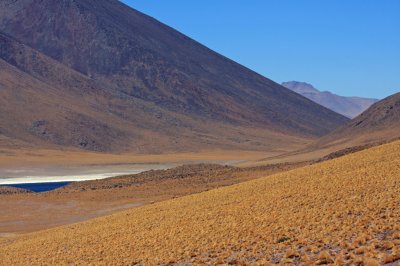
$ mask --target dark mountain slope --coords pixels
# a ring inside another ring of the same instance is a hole
[[[0,33],[1,57],[9,62],[0,59],[0,147],[20,146],[37,147],[53,147],[57,145],[103,151],[113,151],[158,152],[223,148],[230,149],[259,149],[284,148],[305,141],[300,138],[278,134],[266,129],[257,129],[194,119],[187,116],[163,109],[150,102],[120,94],[114,89],[77,72],[40,53],[4,34]]]
[[[343,145],[350,146],[383,142],[395,139],[400,138],[400,93],[397,93],[382,100],[374,104],[367,110],[344,126],[340,128],[320,139],[317,143],[318,146]]]
[[[346,97],[337,95],[327,91],[322,92],[313,87],[312,85],[304,82],[291,81],[282,83],[283,86],[290,89],[295,92],[300,94],[305,97],[325,107],[350,118],[353,118],[357,116],[367,109],[373,104],[379,100],[375,99],[356,97]]]
[[[51,143],[101,150],[119,150],[122,148],[140,150],[163,150],[164,145],[173,150],[204,148],[215,145],[226,148],[239,147],[259,148],[264,139],[264,147],[270,147],[271,142],[279,135],[289,141],[291,137],[309,138],[325,134],[346,122],[345,118],[302,97],[214,52],[170,28],[116,1],[100,0],[5,0],[0,2],[0,28],[2,41],[0,55],[3,63],[14,67],[13,71],[44,83],[38,87],[51,89],[64,98],[62,104],[56,104],[57,109],[76,109],[73,115],[69,112],[51,118],[34,120],[26,119],[24,128],[16,126],[15,130],[28,138],[29,134]],[[51,134],[59,136],[60,141],[33,134],[25,125],[46,119]],[[40,94],[36,93],[38,101],[30,102],[32,108],[31,113],[42,108]],[[15,116],[7,119],[19,120],[19,114],[9,110]],[[17,93],[21,99],[26,96],[22,90]],[[10,86],[5,89],[10,93],[16,87]],[[77,137],[68,137],[72,131]],[[56,113],[49,108],[48,113]],[[70,122],[59,124],[63,120]],[[5,127],[2,119],[1,128]],[[82,143],[78,139],[85,139]]]

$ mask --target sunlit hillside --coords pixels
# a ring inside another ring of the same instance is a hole
[[[323,264],[337,263],[337,265],[375,265],[400,262],[400,142],[395,142],[333,160],[240,184],[142,207],[90,221],[26,235],[15,238],[0,239],[0,263],[4,265],[51,264],[142,264],[147,265],[184,263],[203,264],[245,264],[264,265],[268,263]]]

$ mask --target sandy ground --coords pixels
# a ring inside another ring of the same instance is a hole
[[[113,154],[89,152],[78,150],[28,150],[20,149],[16,150],[4,149],[0,149],[0,169],[9,169],[22,167],[39,166],[65,166],[100,165],[135,164],[154,164],[180,162],[191,163],[203,161],[211,162],[226,161],[243,161],[259,159],[284,153],[288,151],[268,151],[264,152],[256,151],[224,150],[219,150],[199,152],[187,153],[157,154],[148,155],[138,154]]]
[[[40,230],[60,225],[69,224],[112,213],[121,210],[209,190],[214,188],[226,186],[301,166],[304,164],[292,164],[262,168],[242,169],[234,167],[206,165],[194,166],[183,166],[167,170],[151,171],[136,175],[129,175],[124,177],[93,181],[78,182],[57,190],[44,193],[36,193],[9,195],[0,195],[0,236],[6,236]]]
[[[80,152],[44,151],[29,152],[20,150],[10,154],[2,153],[0,163],[0,172],[11,177],[0,181],[4,183],[9,182],[20,183],[43,181],[88,180],[123,174],[136,178],[135,173],[150,169],[164,169],[187,163],[198,162],[215,163],[246,166],[263,165],[265,166],[237,170],[221,175],[215,173],[213,169],[207,170],[210,175],[206,179],[202,178],[201,169],[191,169],[196,173],[200,170],[199,174],[179,179],[173,178],[182,174],[178,171],[172,175],[167,175],[163,172],[154,171],[153,175],[148,176],[139,182],[119,178],[77,183],[67,193],[59,191],[55,192],[11,195],[0,195],[0,236],[6,236],[45,229],[51,227],[77,222],[112,213],[121,210],[155,202],[200,192],[223,186],[230,185],[303,166],[312,162],[297,162],[308,157],[303,155],[293,162],[280,164],[271,164],[289,159],[288,155],[278,155],[256,152],[222,151],[197,154],[193,153],[162,155],[110,155]],[[330,153],[331,149],[318,153],[314,153],[309,158],[318,158]],[[11,164],[6,164],[4,159]]]
[[[48,193],[34,194],[0,195],[0,236],[6,236],[14,234],[35,231],[59,225],[81,221],[111,213],[120,210],[184,195],[200,192],[212,188],[238,183],[259,176],[240,173],[240,176],[221,177],[214,180],[195,182],[190,179],[178,180],[164,180],[141,184],[140,186],[82,192],[76,192],[67,194]],[[275,155],[284,152],[234,151],[209,151],[197,153],[158,154],[152,155],[128,154],[109,154],[70,150],[28,150],[20,149],[14,150],[0,149],[0,184],[10,184],[44,182],[73,181],[100,179],[113,176],[133,174],[152,169],[165,169],[185,164],[202,163],[215,163],[232,165]]]

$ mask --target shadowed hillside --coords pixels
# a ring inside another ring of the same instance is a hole
[[[275,155],[244,165],[257,165],[281,162],[296,162],[310,160],[319,160],[323,157],[326,159],[331,159],[346,154],[384,144],[395,140],[400,139],[400,92],[382,100],[374,104],[364,112],[349,122],[330,133],[324,136],[307,146],[296,151],[283,154]]]
[[[400,138],[400,93],[397,93],[382,100],[374,104],[367,110],[347,124],[328,135],[322,138],[317,142],[316,146],[321,147],[325,147],[335,145],[343,146],[344,145],[350,146],[375,143],[389,141],[395,139]]]
[[[0,121],[0,134],[33,145],[57,145],[102,151],[121,151],[154,152],[218,148],[263,149],[298,146],[308,139],[323,135],[343,124],[347,119],[300,96],[201,45],[167,26],[116,1],[70,0],[45,0],[41,1],[25,0],[5,0],[0,3],[0,33],[2,68],[2,91],[8,101],[1,113],[8,112]]]

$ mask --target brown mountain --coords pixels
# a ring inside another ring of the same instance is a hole
[[[400,93],[397,93],[382,100],[374,104],[367,110],[344,126],[321,138],[317,143],[318,146],[323,147],[338,145],[339,146],[351,146],[377,143],[384,142],[400,138]]]
[[[52,146],[57,145],[103,151],[121,151],[154,152],[219,148],[262,149],[284,148],[327,133],[345,123],[347,119],[214,52],[171,28],[115,0],[2,0],[0,4],[0,145]]]
[[[379,100],[377,99],[366,98],[358,97],[346,97],[337,95],[332,93],[328,91],[320,91],[313,87],[313,85],[303,82],[293,81],[281,83],[283,86],[323,106],[347,117],[352,118],[357,116],[367,109],[373,104]]]

